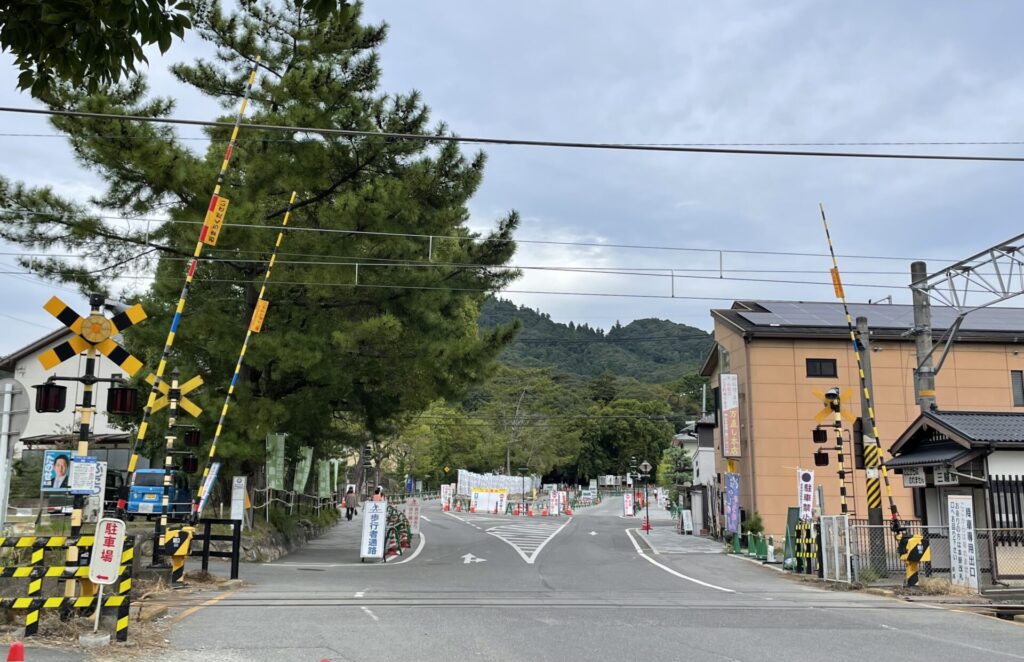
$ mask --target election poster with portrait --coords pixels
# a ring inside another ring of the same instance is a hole
[[[51,493],[60,492],[68,492],[70,488],[70,477],[72,450],[46,450],[44,454],[40,491]]]

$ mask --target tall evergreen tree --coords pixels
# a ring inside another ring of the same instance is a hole
[[[289,431],[293,442],[329,446],[386,434],[409,413],[420,411],[439,398],[458,398],[466,385],[483,379],[493,358],[514,335],[515,324],[478,332],[477,319],[484,293],[504,286],[518,275],[504,267],[514,252],[515,212],[499,220],[493,233],[481,238],[467,230],[467,202],[482,181],[485,155],[465,156],[455,143],[244,129],[222,192],[231,202],[227,225],[199,267],[172,359],[186,376],[196,372],[206,377],[204,428],[211,429],[259,291],[259,283],[290,192],[297,189],[298,199],[269,292],[270,307],[262,333],[252,343],[222,452],[240,459],[259,457],[267,431]],[[144,273],[149,259],[156,278],[143,300],[151,319],[135,328],[127,344],[154,368],[196,238],[229,134],[228,128],[206,128],[209,145],[204,153],[193,153],[170,127],[142,122],[57,118],[54,126],[69,134],[78,159],[104,179],[106,192],[86,205],[47,190],[0,182],[1,206],[32,213],[4,213],[0,237],[27,247],[87,255],[86,259],[23,262],[38,273],[90,289],[109,287],[110,278],[131,268]],[[173,74],[232,113],[240,105],[250,65],[261,58],[247,122],[436,136],[449,133],[443,124],[432,125],[421,95],[380,93],[378,51],[387,34],[386,26],[360,23],[360,6],[345,6],[321,19],[307,14],[298,0],[245,0],[231,16],[216,2],[194,3],[197,33],[217,47],[216,58],[172,67]],[[65,86],[55,97],[54,106],[88,111],[166,117],[175,109],[173,99],[149,97],[144,79],[137,77],[95,96]],[[164,216],[172,222],[130,227],[103,219],[97,208],[127,215]],[[456,237],[432,242],[412,234]]]

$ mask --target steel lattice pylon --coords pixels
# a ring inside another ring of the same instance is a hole
[[[957,311],[957,316],[943,333],[935,347],[944,347],[941,356],[933,371],[937,374],[944,362],[965,317],[972,312],[1000,303],[1024,293],[1024,234],[1020,234],[928,276],[910,283],[911,289],[922,292],[932,299]]]

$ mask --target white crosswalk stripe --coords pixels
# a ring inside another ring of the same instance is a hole
[[[543,521],[511,523],[487,528],[486,533],[498,538],[513,547],[527,563],[532,564],[544,546],[568,524],[571,519],[563,521]]]

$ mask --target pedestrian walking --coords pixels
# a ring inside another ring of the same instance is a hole
[[[353,487],[349,487],[344,499],[344,503],[346,511],[346,520],[351,521],[354,515],[358,515],[357,506],[358,508],[358,496],[356,495]]]
[[[384,500],[384,494],[382,486],[377,486],[375,490],[373,495],[372,500],[379,502]]]

